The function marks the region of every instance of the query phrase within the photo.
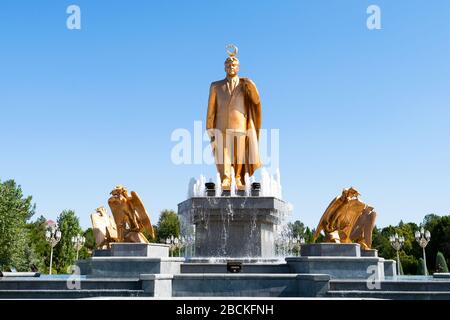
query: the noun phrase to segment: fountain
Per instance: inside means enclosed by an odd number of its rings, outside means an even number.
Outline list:
[[[219,174],[216,180],[214,196],[208,196],[200,186],[206,179],[202,175],[195,183],[195,187],[191,197],[178,205],[178,213],[182,222],[183,237],[192,237],[193,226],[195,226],[195,255],[191,258],[229,258],[250,259],[263,258],[278,259],[275,245],[276,239],[280,238],[281,231],[287,223],[287,219],[292,212],[292,206],[281,199],[280,175],[278,170],[274,176],[270,176],[266,169],[261,172],[262,179],[261,184],[261,195],[252,197],[252,182],[254,178],[250,179],[249,175],[245,175],[245,190],[236,190],[236,180],[232,179],[230,192],[222,194]]]
[[[250,178],[247,172],[245,175],[244,182],[245,180],[245,196],[247,197],[251,196],[251,187]]]
[[[216,178],[215,195],[217,197],[221,197],[222,195],[222,183],[221,178],[219,173],[217,173]]]

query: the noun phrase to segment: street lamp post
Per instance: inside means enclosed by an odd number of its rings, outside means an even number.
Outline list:
[[[420,230],[415,232],[415,238],[418,243],[423,250],[423,261],[424,273],[427,277],[428,273],[426,261],[426,256],[425,249],[427,245],[431,239],[431,234],[428,230],[424,230],[423,226]]]
[[[289,237],[288,242],[289,243],[288,247],[290,251],[291,254],[293,255],[294,250],[293,249],[297,247],[298,247],[298,254],[300,251],[301,247],[305,242],[305,241],[304,237]]]
[[[294,250],[295,247],[298,241],[298,238],[296,237],[289,236],[287,240],[287,253],[289,256],[293,256]]]
[[[72,243],[74,247],[76,250],[76,260],[78,260],[79,256],[79,250],[84,246],[85,242],[85,237],[81,236],[79,234],[73,237],[72,238]]]
[[[52,272],[53,250],[53,249],[61,239],[61,231],[59,230],[57,225],[52,225],[47,229],[45,233],[46,241],[50,244],[51,248],[50,263],[49,273],[51,276]]]
[[[305,239],[304,237],[300,237],[299,240],[299,256],[301,256],[301,249],[302,245],[306,244],[305,243]]]
[[[405,241],[404,237],[402,236],[399,237],[397,233],[393,236],[390,236],[390,239],[389,239],[392,246],[396,251],[397,257],[397,274],[400,275],[400,266],[399,251],[402,247]]]
[[[171,253],[171,257],[173,257],[173,248],[178,246],[179,240],[178,238],[172,235],[166,239],[166,244],[170,245],[170,249],[169,249]]]

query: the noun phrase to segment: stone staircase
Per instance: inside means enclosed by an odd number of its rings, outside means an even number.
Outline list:
[[[113,297],[193,298],[198,297],[270,297],[303,298],[308,297],[378,299],[425,300],[450,299],[450,274],[443,274],[426,277],[396,276],[395,271],[395,262],[378,257],[375,251],[361,253],[359,244],[326,244],[304,245],[302,249],[302,256],[286,258],[284,262],[277,259],[244,259],[240,261],[228,258],[212,259],[193,258],[186,261],[182,258],[168,257],[168,247],[163,245],[131,244],[115,244],[111,250],[96,252],[95,257],[76,262],[80,269],[79,286],[71,281],[69,275],[43,275],[36,278],[11,274],[0,277],[0,299],[67,299]],[[369,286],[371,279],[376,279],[380,287],[370,290]]]
[[[148,296],[142,288],[142,282],[138,279],[81,279],[79,289],[70,289],[66,279],[48,279],[31,278],[27,279],[5,278],[0,278],[0,299],[72,299],[102,297],[137,297]]]
[[[446,300],[450,299],[450,279],[436,280],[429,279],[427,280],[401,280],[397,281],[391,280],[381,281],[379,284],[379,289],[369,289],[366,281],[360,280],[330,280],[330,288],[326,295],[328,298],[358,298],[381,299],[404,300]]]

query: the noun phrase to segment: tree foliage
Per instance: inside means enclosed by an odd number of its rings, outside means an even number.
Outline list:
[[[50,259],[50,248],[48,243],[45,238],[46,219],[41,215],[36,221],[28,223],[26,227],[28,234],[28,247],[33,249],[32,250],[35,255],[30,264],[30,270],[44,272],[48,272],[48,270]]]
[[[438,262],[436,260],[438,252],[442,253],[444,257],[450,257],[450,216],[440,216],[433,214],[425,216],[423,223],[423,227],[431,233],[431,240],[428,244],[426,248],[426,253],[427,263],[429,270],[434,268]],[[447,266],[449,262],[447,259]]]
[[[444,256],[441,252],[438,252],[436,258],[436,263],[435,272],[440,273],[447,273],[449,272],[448,268],[447,263]]]
[[[171,236],[178,237],[180,236],[180,222],[177,214],[172,210],[163,210],[160,215],[159,220],[157,226],[157,242],[165,242],[165,240]]]
[[[76,256],[76,251],[72,243],[72,237],[83,233],[79,223],[79,221],[75,214],[75,212],[71,210],[65,210],[58,216],[57,223],[61,232],[61,239],[59,243],[55,246],[54,251],[54,267],[58,273],[68,273],[68,268],[75,262]]]
[[[386,259],[397,260],[396,252],[389,240],[390,236],[397,234],[404,237],[405,241],[399,252],[400,260],[400,270],[407,275],[415,275],[417,271],[417,267],[418,261],[416,257],[420,256],[419,252],[415,243],[414,233],[419,227],[414,223],[405,223],[401,221],[397,226],[388,226],[382,229],[375,226],[372,239],[372,248],[378,250],[378,255]]]
[[[93,230],[92,228],[87,228],[81,235],[85,238],[85,242],[84,246],[80,249],[79,254],[79,258],[80,260],[85,259],[91,256],[96,247],[95,239],[94,235]]]
[[[33,248],[28,247],[28,235],[26,229],[26,222],[31,218],[35,211],[35,205],[32,205],[32,196],[24,197],[21,187],[17,185],[12,179],[4,182],[0,182],[0,269],[3,270],[10,268],[14,268],[20,271],[28,271],[30,261],[34,261],[34,255]]]
[[[420,275],[425,275],[424,263],[424,259],[423,258],[419,258],[419,260],[417,266],[417,273],[415,274]]]

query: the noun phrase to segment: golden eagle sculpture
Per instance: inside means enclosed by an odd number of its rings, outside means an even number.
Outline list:
[[[96,247],[99,249],[109,248],[112,242],[117,242],[118,238],[117,227],[113,217],[108,216],[106,208],[102,207],[97,208],[95,213],[91,214],[91,220],[93,228],[93,232],[96,243]]]
[[[326,209],[316,229],[314,237],[315,242],[323,230],[325,235],[324,241],[335,243],[349,243],[356,242],[360,244],[362,249],[366,250],[371,248],[372,242],[372,232],[375,224],[376,214],[373,207],[371,207],[359,200],[359,194],[357,190],[352,187],[343,190],[342,194],[334,199]]]
[[[95,213],[91,215],[91,219],[93,227],[97,248],[101,249],[105,248],[109,248],[112,242],[133,243],[149,243],[144,232],[152,239],[156,236],[148,214],[141,199],[137,193],[132,191],[130,195],[125,187],[121,186],[117,186],[112,190],[108,203],[113,217],[108,216],[105,208],[101,207],[97,209]]]
[[[154,230],[149,217],[142,201],[136,192],[132,191],[130,196],[127,189],[122,186],[117,186],[111,193],[111,197],[109,198],[108,203],[113,215],[118,231],[118,241],[121,242],[144,243],[149,243],[149,242],[143,233],[146,232],[153,239],[155,235]]]

